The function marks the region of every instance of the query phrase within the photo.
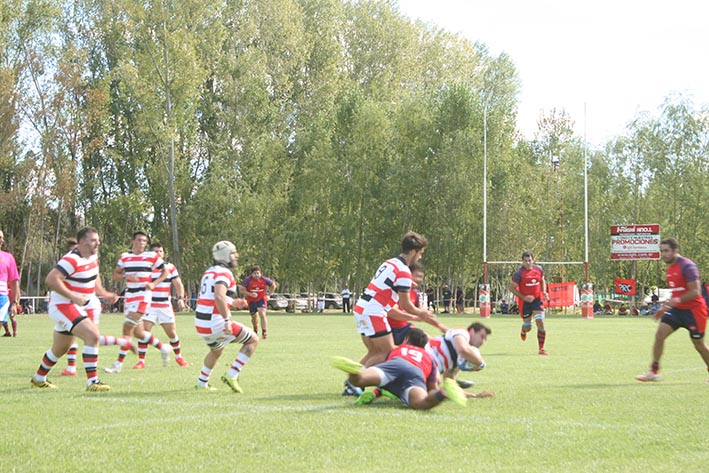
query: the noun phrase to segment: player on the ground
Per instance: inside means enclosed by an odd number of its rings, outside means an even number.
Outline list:
[[[81,338],[84,342],[82,357],[87,377],[87,391],[94,392],[110,391],[110,387],[100,382],[97,372],[99,345],[99,333],[96,326],[86,313],[85,306],[91,298],[95,298],[97,294],[112,303],[118,298],[114,293],[107,291],[97,284],[99,271],[97,256],[100,240],[97,230],[91,227],[87,227],[77,232],[78,247],[64,256],[50,272],[45,279],[46,286],[53,291],[49,306],[49,316],[56,322],[52,346],[45,354],[37,371],[31,380],[31,387],[56,389],[56,386],[47,380],[47,375],[60,357],[64,355],[77,337]]]
[[[163,260],[154,251],[146,251],[148,240],[147,234],[141,231],[135,231],[132,237],[131,251],[122,253],[116,267],[113,272],[113,281],[125,280],[126,287],[125,292],[124,307],[125,321],[123,327],[123,337],[129,337],[133,335],[141,342],[156,347],[161,353],[164,367],[169,363],[169,350],[155,337],[148,331],[144,330],[141,320],[146,313],[152,298],[152,292],[157,285],[167,278],[168,272]],[[118,359],[109,367],[103,369],[108,373],[119,373],[122,369],[123,362],[128,351],[122,348],[119,352]],[[153,271],[160,271],[160,276],[156,279],[151,278]],[[139,369],[143,367],[139,360],[133,368]]]
[[[707,304],[702,294],[702,286],[698,268],[693,261],[679,254],[679,242],[674,238],[662,239],[660,246],[662,259],[668,266],[666,276],[667,284],[673,293],[671,299],[664,302],[663,306],[655,313],[654,320],[661,320],[656,332],[652,355],[653,359],[649,372],[636,376],[637,381],[648,382],[654,382],[663,380],[659,374],[661,357],[664,349],[665,339],[680,327],[688,329],[691,340],[696,350],[702,358],[709,372],[709,349],[704,340],[707,318]]]
[[[537,328],[538,354],[543,355],[549,354],[545,349],[546,332],[544,321],[544,301],[548,299],[547,287],[542,268],[534,263],[534,257],[531,252],[525,251],[522,256],[522,265],[513,275],[508,289],[519,298],[520,314],[523,320],[520,335],[522,341],[526,340],[527,334],[531,329],[533,316]]]
[[[467,400],[466,396],[462,389],[450,378],[444,378],[442,388],[438,386],[438,376],[433,360],[425,348],[428,337],[423,331],[417,328],[411,328],[403,344],[393,350],[388,356],[385,361],[367,368],[349,359],[340,357],[333,358],[333,366],[349,374],[349,382],[353,385],[363,388],[370,386],[379,386],[396,396],[409,407],[420,410],[430,409],[438,405],[447,398],[459,405],[465,405]]]
[[[239,343],[243,345],[229,369],[220,379],[234,392],[243,393],[237,379],[243,368],[250,359],[257,347],[259,339],[255,332],[239,323],[231,320],[230,306],[238,288],[231,270],[236,266],[238,255],[234,245],[227,241],[221,241],[212,246],[212,252],[214,263],[203,275],[200,284],[200,292],[195,313],[195,329],[210,349],[204,360],[196,387],[203,390],[212,391],[217,389],[209,384],[211,373],[222,354],[225,346],[231,343]]]
[[[20,303],[20,298],[21,294],[19,280],[19,275],[16,262],[13,255],[7,251],[0,250],[0,318],[5,332],[3,337],[16,337],[17,333],[17,322],[15,317]],[[0,229],[0,247],[4,242],[4,233]],[[10,332],[8,322],[12,324],[12,335]],[[9,300],[12,295],[13,301]]]
[[[152,293],[151,302],[146,314],[142,319],[142,323],[146,331],[150,332],[155,324],[160,324],[168,338],[174,353],[177,364],[182,367],[188,367],[189,363],[183,358],[180,340],[176,330],[176,320],[171,300],[171,287],[175,288],[177,305],[179,310],[184,310],[185,306],[184,299],[184,288],[179,274],[174,264],[165,261],[165,266],[168,271],[168,277],[156,285]],[[145,357],[147,353],[147,343],[139,342],[138,347],[139,362],[133,368],[144,368]],[[149,249],[155,252],[161,259],[165,260],[163,245],[159,242],[152,242]],[[159,279],[161,271],[156,269],[152,273],[152,277],[155,281]]]
[[[239,287],[239,292],[245,296],[249,306],[249,311],[254,332],[258,333],[259,320],[260,318],[263,339],[267,339],[267,302],[268,298],[276,289],[277,283],[272,279],[262,275],[261,269],[257,264],[251,267],[250,275],[244,279]]]

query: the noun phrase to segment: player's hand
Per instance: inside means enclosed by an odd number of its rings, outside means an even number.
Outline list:
[[[85,305],[88,302],[86,298],[82,295],[77,294],[73,294],[70,300],[76,305],[81,307]]]
[[[116,303],[117,302],[119,297],[118,294],[111,292],[109,292],[104,298],[106,301],[112,305]]]
[[[183,299],[182,298],[178,298],[177,303],[178,309],[181,311],[185,309],[185,303]]]
[[[226,320],[225,322],[224,333],[227,335],[232,335],[232,324],[231,320]]]
[[[140,280],[138,276],[133,274],[130,274],[125,276],[125,281],[128,282],[134,283],[136,282],[140,282]]]
[[[658,321],[660,321],[666,310],[666,308],[665,306],[661,306],[653,315],[653,320]]]

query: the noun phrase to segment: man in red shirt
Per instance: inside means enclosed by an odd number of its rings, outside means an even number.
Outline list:
[[[520,336],[522,340],[526,340],[527,332],[531,331],[531,320],[533,315],[537,328],[537,336],[540,355],[549,355],[544,347],[546,336],[544,321],[544,301],[548,299],[548,294],[542,267],[534,264],[534,257],[531,252],[525,251],[522,256],[522,265],[513,275],[508,289],[519,298],[520,314],[523,320]]]
[[[653,349],[653,359],[649,372],[636,376],[637,381],[648,382],[655,382],[663,380],[659,373],[660,359],[664,349],[665,339],[681,326],[689,331],[692,343],[704,361],[709,372],[709,348],[704,341],[705,328],[708,316],[706,303],[702,295],[701,279],[696,264],[692,261],[680,255],[678,241],[673,238],[668,238],[661,241],[661,259],[668,264],[666,279],[668,286],[672,291],[672,298],[664,302],[663,306],[655,313],[654,319],[660,321],[655,337]]]
[[[251,267],[251,275],[245,278],[239,287],[239,292],[245,296],[248,303],[254,332],[258,333],[258,322],[260,317],[262,331],[262,338],[267,339],[267,321],[266,317],[267,303],[267,298],[275,291],[277,284],[275,281],[262,275],[261,269],[257,264]]]

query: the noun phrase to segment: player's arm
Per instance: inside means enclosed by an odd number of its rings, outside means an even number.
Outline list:
[[[271,283],[273,283],[269,286],[267,286],[266,294],[269,298],[276,290],[277,286],[278,286],[276,281],[275,280],[271,280]],[[269,290],[270,288],[270,292]]]
[[[463,336],[455,336],[453,339],[453,343],[459,355],[471,364],[474,365],[472,371],[477,371],[481,370],[486,366],[479,349],[468,344]]]
[[[125,276],[125,272],[123,268],[119,266],[116,266],[112,274],[112,280],[116,282],[121,281],[123,280]]]
[[[416,321],[420,319],[418,317],[405,312],[398,307],[398,305],[394,305],[387,314],[387,317],[397,320],[406,321]]]
[[[544,297],[543,301],[549,300],[549,296],[548,294],[546,281],[544,276],[542,276],[541,281],[541,292]]]
[[[667,301],[665,301],[665,305],[668,309],[674,307],[679,304],[684,303],[691,301],[695,299],[701,295],[701,283],[700,279],[695,281],[689,282],[686,284],[687,290],[684,294],[679,297],[673,297]]]
[[[231,314],[229,308],[229,302],[227,296],[227,285],[223,282],[220,281],[215,284],[214,289],[214,297],[215,305],[218,311],[225,321],[225,332],[230,333],[231,328],[230,324],[230,320]]]
[[[111,291],[107,291],[102,284],[102,280],[100,274],[96,277],[96,295],[108,301],[112,306],[118,299],[118,295]]]
[[[173,287],[174,285],[177,300],[178,308],[182,311],[185,307],[185,303],[184,299],[185,295],[184,286],[179,275],[172,280]]]
[[[19,279],[16,279],[10,282],[10,289],[13,299],[11,302],[10,308],[11,314],[17,315],[18,306],[20,305],[21,293]]]
[[[399,296],[399,300],[398,304],[401,310],[405,311],[406,313],[417,316],[420,320],[435,319],[435,315],[431,313],[425,309],[418,308],[414,305],[409,296],[410,291],[409,287],[403,290],[397,291]]]
[[[65,276],[60,270],[55,267],[49,273],[45,279],[45,283],[48,288],[70,300],[73,303],[82,307],[87,302],[85,296],[73,292],[68,289],[64,282]]]
[[[160,276],[157,279],[150,282],[145,285],[146,290],[152,291],[157,285],[165,280],[169,275],[169,271],[166,264],[163,262],[162,266],[158,268],[161,270]]]
[[[531,295],[527,296],[523,295],[518,289],[518,283],[513,280],[512,279],[508,287],[509,291],[515,295],[516,297],[525,302],[531,302],[535,299]]]

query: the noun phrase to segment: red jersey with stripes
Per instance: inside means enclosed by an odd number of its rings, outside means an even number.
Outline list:
[[[466,343],[470,344],[470,333],[464,328],[450,329],[443,335],[430,338],[426,348],[436,364],[438,372],[442,373],[457,366],[458,354],[454,342],[454,338],[459,336],[463,338]]]
[[[211,314],[214,316],[222,317],[215,304],[214,290],[217,284],[222,284],[226,286],[227,290],[227,301],[230,305],[235,294],[236,288],[236,281],[230,268],[222,264],[217,264],[206,270],[201,279],[200,286],[200,292],[195,312],[199,314]]]
[[[255,298],[248,295],[246,297],[247,302],[257,302],[266,300],[266,288],[274,285],[273,280],[267,277],[262,276],[258,279],[248,275],[241,284],[248,292],[254,292],[258,294]]]
[[[389,324],[392,329],[397,328],[402,328],[408,325],[411,321],[404,320],[400,320],[392,318],[388,318]],[[417,288],[412,288],[409,293],[410,300],[415,307],[419,307],[419,292]]]
[[[168,271],[168,277],[160,283],[156,285],[152,292],[151,308],[171,308],[171,288],[172,282],[180,277],[178,272],[174,264],[166,262],[165,265]],[[151,280],[155,281],[161,276],[161,270],[153,270]]]
[[[386,261],[380,266],[375,275],[357,302],[353,310],[355,314],[377,315],[386,316],[386,313],[398,302],[399,292],[407,292],[411,290],[412,286],[412,276],[410,270],[405,261],[402,257],[396,257]]]
[[[19,276],[15,259],[11,253],[0,250],[0,294],[5,295],[9,294],[8,282],[9,283],[19,280]]]
[[[535,265],[530,269],[528,270],[523,266],[516,271],[512,277],[512,281],[518,285],[519,292],[526,296],[526,295],[530,295],[537,299],[541,299],[541,289],[542,291],[541,283],[544,276],[543,269],[539,265]]]
[[[434,362],[426,349],[407,344],[402,344],[390,352],[387,357],[387,361],[396,358],[401,358],[418,368],[422,373],[424,378],[427,382],[436,381],[437,377],[437,372],[434,368]]]
[[[96,280],[99,273],[99,261],[97,255],[92,255],[87,258],[82,257],[78,250],[75,249],[65,255],[60,259],[55,268],[65,276],[64,284],[72,292],[83,295],[87,299],[95,294]],[[70,299],[52,290],[50,297],[50,304],[54,305],[72,303]]]
[[[679,298],[687,292],[688,288],[688,284],[700,280],[699,272],[695,263],[691,260],[680,255],[675,262],[667,268],[666,278],[668,286],[672,291],[672,298]],[[701,293],[696,298],[686,302],[675,305],[679,309],[697,309],[707,305]]]

